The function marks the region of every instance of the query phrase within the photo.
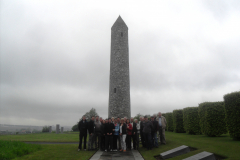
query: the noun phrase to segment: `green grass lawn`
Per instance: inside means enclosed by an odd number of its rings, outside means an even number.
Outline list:
[[[14,158],[17,157],[32,153],[42,149],[43,148],[39,145],[35,144],[27,144],[23,142],[15,141],[6,141],[0,140],[0,160],[9,160]]]
[[[148,151],[144,148],[140,147],[139,151],[143,156],[147,160],[155,160],[153,156],[174,148],[184,145],[190,146],[198,149],[192,152],[170,159],[171,160],[177,160],[181,159],[186,158],[195,154],[205,151],[211,152],[225,157],[228,157],[227,160],[240,160],[240,141],[236,141],[232,140],[229,135],[225,135],[218,137],[208,137],[204,135],[189,135],[184,133],[180,133],[166,132],[166,137],[167,143],[166,145],[162,145],[158,148],[154,148],[152,151]],[[88,152],[90,151],[82,151],[78,152],[77,150],[78,144],[41,144],[42,148],[41,150],[31,153],[22,157],[16,158],[17,159],[35,159],[61,159],[72,160],[77,159],[82,160],[89,159],[93,155],[94,151]],[[22,135],[1,135],[0,140],[30,141],[59,142],[79,142],[79,132],[74,133],[67,133],[63,134],[47,133],[32,134]]]
[[[25,156],[16,158],[13,160],[87,160],[96,152],[94,151],[79,151],[78,153],[77,149],[78,145],[74,144],[50,144],[46,145],[42,145],[41,144],[42,148],[41,150]]]
[[[30,141],[53,142],[79,142],[79,132],[73,132],[69,133],[58,134],[54,133],[39,133],[29,134],[11,135],[0,135],[0,140],[4,140],[21,141]]]
[[[218,137],[208,137],[204,135],[189,135],[185,133],[180,133],[166,132],[166,139],[167,143],[168,144],[159,146],[159,148],[154,148],[153,150],[149,151],[148,151],[144,148],[140,147],[139,151],[143,156],[146,160],[155,160],[153,156],[174,148],[184,145],[190,146],[196,148],[198,149],[190,152],[188,153],[168,160],[176,160],[183,159],[203,151],[211,152],[225,157],[229,157],[225,160],[239,160],[240,158],[240,141],[236,141],[232,140],[229,135],[225,135]]]

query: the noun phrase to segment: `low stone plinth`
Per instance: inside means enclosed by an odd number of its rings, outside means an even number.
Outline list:
[[[190,153],[190,148],[187,146],[183,145],[181,146],[168,151],[161,153],[160,154],[161,158],[166,159],[178,156],[184,154],[188,153],[189,151]]]
[[[182,160],[216,160],[214,154],[209,152],[203,151],[205,152],[202,152],[198,154],[192,156]]]

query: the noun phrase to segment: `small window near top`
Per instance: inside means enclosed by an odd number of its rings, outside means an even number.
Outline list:
[[[123,37],[123,32],[121,32],[121,37]]]
[[[116,93],[116,88],[114,88],[114,93]]]

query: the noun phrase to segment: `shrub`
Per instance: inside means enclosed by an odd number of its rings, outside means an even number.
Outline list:
[[[199,104],[199,110],[198,110],[200,121],[201,132],[206,135],[211,136],[219,136],[222,134],[227,133],[226,125],[225,121],[224,102],[205,102]]]
[[[179,110],[173,110],[173,124],[174,132],[179,133],[183,133],[185,132],[183,126],[183,110],[181,109],[177,109]]]
[[[185,129],[186,133],[191,134],[201,134],[201,130],[200,127],[199,122],[198,107],[188,107],[183,109],[183,119],[184,131]]]
[[[240,139],[240,90],[239,92],[235,92],[228,94],[224,95],[225,109],[226,118],[226,122],[229,133],[232,138],[236,139]]]
[[[168,112],[167,114],[166,112],[166,118],[165,116],[167,123],[167,131],[173,131],[174,130],[173,127],[173,119],[172,112]]]

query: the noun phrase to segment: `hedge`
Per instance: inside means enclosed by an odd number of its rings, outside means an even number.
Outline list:
[[[172,114],[174,113],[171,112],[169,112],[164,115],[166,115],[165,119],[166,117],[167,125],[167,131],[169,131],[173,132],[174,128],[173,130],[173,115]]]
[[[179,110],[173,110],[173,124],[174,132],[179,133],[184,133],[185,131],[184,132],[183,121],[183,110],[181,109],[177,109]]]
[[[208,136],[219,136],[223,134],[227,133],[225,118],[224,103],[225,102],[205,102],[199,104],[199,108],[198,111],[200,119],[200,125],[202,133]]]
[[[229,133],[232,138],[236,139],[240,139],[240,91],[236,92],[235,92],[224,95],[225,109],[226,118],[226,122]]]
[[[186,133],[191,134],[201,134],[201,129],[199,123],[200,118],[199,120],[198,109],[198,107],[188,107],[183,109],[183,119],[184,131],[185,129]]]

